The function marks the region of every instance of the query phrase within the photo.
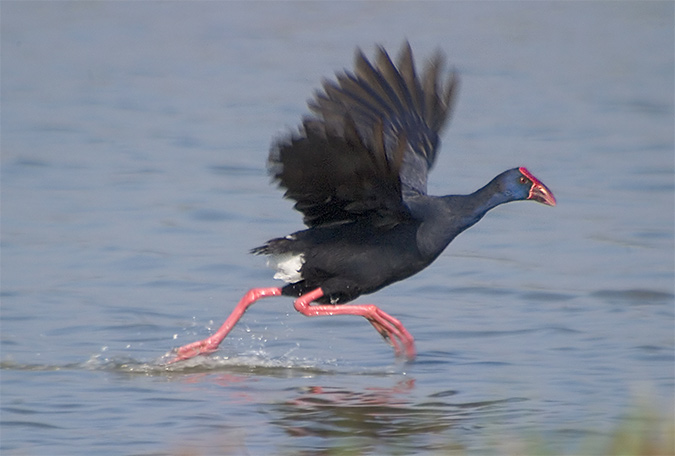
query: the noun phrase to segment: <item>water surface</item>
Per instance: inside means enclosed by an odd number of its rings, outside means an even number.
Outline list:
[[[1,452],[8,455],[311,454],[395,454],[502,453],[516,440],[539,436],[556,451],[575,452],[590,438],[605,437],[636,401],[645,399],[666,416],[673,414],[674,350],[673,3],[666,2],[219,3],[2,2],[2,183]],[[275,284],[262,259],[246,254],[251,247],[302,228],[300,216],[270,183],[264,168],[270,140],[295,128],[321,78],[351,64],[355,45],[371,56],[376,42],[395,50],[408,37],[420,62],[441,48],[463,78],[459,101],[429,185],[433,194],[471,192],[508,167],[526,166],[552,189],[560,203],[554,208],[528,203],[503,205],[454,242],[432,267],[416,276],[358,301],[375,303],[402,320],[416,338],[419,357],[411,364],[397,359],[365,320],[347,317],[308,319],[294,312],[290,300],[277,298],[255,304],[216,354],[167,367],[162,362],[169,349],[205,336],[219,325],[248,288]]]

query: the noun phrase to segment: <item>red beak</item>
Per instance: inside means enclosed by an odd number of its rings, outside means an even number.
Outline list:
[[[551,206],[556,206],[556,200],[551,191],[543,184],[539,182],[532,185],[528,198],[541,203]]]
[[[556,206],[556,200],[551,191],[539,180],[535,177],[534,177],[525,167],[518,168],[522,174],[532,181],[532,185],[529,192],[527,199],[536,201],[546,205],[552,206]]]

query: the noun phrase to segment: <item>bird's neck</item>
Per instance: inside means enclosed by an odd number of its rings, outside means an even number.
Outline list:
[[[439,255],[456,236],[476,223],[490,210],[499,205],[509,201],[508,196],[498,190],[498,182],[492,181],[472,194],[464,195],[451,195],[440,197],[427,197],[425,204],[424,216],[420,217],[423,221],[418,232],[418,246],[421,252],[427,256],[434,258]]]
[[[459,232],[463,231],[475,224],[490,210],[500,205],[510,201],[512,199],[500,189],[498,176],[486,185],[471,194],[465,195],[454,195],[442,197],[445,202],[448,211],[454,219],[453,225],[458,227]]]
[[[500,176],[496,176],[493,180],[483,187],[471,194],[461,196],[466,199],[466,208],[464,212],[477,219],[472,224],[479,220],[490,210],[501,204],[508,202],[512,199],[499,188],[499,180]]]

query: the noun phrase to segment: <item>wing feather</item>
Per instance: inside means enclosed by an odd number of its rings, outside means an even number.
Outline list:
[[[269,172],[286,192],[285,196],[296,201],[295,208],[303,213],[307,226],[320,226],[368,219],[374,226],[392,226],[411,217],[404,202],[407,194],[426,194],[427,173],[436,160],[440,132],[447,121],[457,90],[457,78],[453,72],[444,84],[440,84],[443,64],[442,54],[438,53],[431,59],[420,79],[416,73],[410,44],[405,42],[395,65],[383,47],[378,47],[374,65],[357,48],[353,72],[339,73],[335,79],[323,81],[322,88],[308,103],[312,115],[304,119],[299,132],[275,142],[270,151]]]

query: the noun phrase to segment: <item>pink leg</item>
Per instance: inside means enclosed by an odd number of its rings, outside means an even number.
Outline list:
[[[393,346],[397,355],[401,354],[401,349],[399,342],[402,344],[408,359],[414,359],[416,354],[414,344],[414,340],[410,333],[403,326],[400,321],[386,313],[374,305],[310,305],[313,301],[323,296],[323,291],[320,287],[313,291],[305,294],[296,299],[294,305],[296,310],[306,316],[343,315],[356,315],[365,317],[385,339],[389,341]]]
[[[215,351],[223,340],[243,315],[249,306],[261,298],[281,295],[281,288],[256,288],[248,291],[240,301],[227,319],[219,329],[209,337],[205,339],[182,346],[175,351],[176,355],[173,359],[169,361],[169,364],[182,360],[189,359],[198,355],[211,353]]]

